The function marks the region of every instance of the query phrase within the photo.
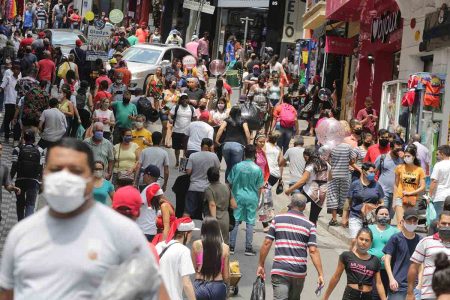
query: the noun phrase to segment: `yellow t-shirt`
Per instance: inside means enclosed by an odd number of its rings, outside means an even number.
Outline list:
[[[419,188],[421,180],[425,180],[425,174],[424,170],[420,167],[413,165],[400,164],[396,167],[395,172],[395,176],[399,178],[399,184],[397,188],[395,198],[403,198],[403,191],[410,192],[417,190]]]
[[[138,149],[138,145],[132,142],[131,141],[129,149],[124,149],[122,148],[120,143],[115,145],[114,147],[114,151],[115,165],[114,172],[124,171],[128,171],[133,169],[137,160],[136,151]]]
[[[140,129],[142,130],[132,130],[132,135],[133,137],[132,142],[138,145],[140,150],[142,150],[149,146],[144,144],[144,139],[148,141],[146,142],[152,143],[152,133],[148,130],[144,128]]]

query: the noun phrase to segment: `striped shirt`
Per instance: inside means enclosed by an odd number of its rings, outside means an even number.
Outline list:
[[[359,154],[358,148],[353,149],[351,146],[346,143],[342,143],[332,149],[331,156],[331,172],[333,178],[347,178],[349,175],[349,166],[351,160],[356,160]]]
[[[291,210],[286,213],[276,216],[272,222],[266,238],[271,240],[275,240],[275,252],[271,274],[274,274],[287,277],[302,278],[306,277],[307,263],[307,247],[313,246],[317,246],[316,229],[315,225],[306,218],[303,213],[295,210]]]
[[[444,252],[450,260],[450,243],[443,243],[439,236],[438,232],[432,236],[425,237],[419,242],[410,260],[415,263],[424,264],[423,278],[423,282],[421,290],[421,299],[435,299],[436,297],[432,289],[432,280],[435,269],[435,265],[434,261],[436,253]]]
[[[46,13],[45,9],[38,8],[36,11],[36,16],[38,20],[46,20],[47,18],[47,11]]]

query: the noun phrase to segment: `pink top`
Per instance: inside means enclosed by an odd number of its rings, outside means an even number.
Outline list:
[[[185,47],[186,47],[186,48],[193,56],[197,57],[197,51],[199,46],[199,42],[192,41],[188,43],[187,43]]]
[[[363,124],[363,127],[367,129],[374,135],[376,134],[375,129],[376,121],[377,120],[374,119],[370,120],[365,124]],[[357,113],[357,119],[360,121],[366,118],[369,114],[366,108],[362,109]],[[372,109],[371,115],[372,114],[375,118],[377,115],[377,113],[375,109]]]
[[[197,253],[196,257],[196,261],[197,267],[198,272],[200,272],[203,262],[203,251],[202,251],[198,253]],[[222,256],[221,261],[221,271],[223,271],[224,267],[224,261],[225,257]]]
[[[209,45],[208,41],[207,41],[203,38],[199,40],[198,45],[198,50],[201,55],[209,55]]]

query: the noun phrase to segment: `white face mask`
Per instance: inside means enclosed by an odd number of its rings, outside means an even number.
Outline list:
[[[404,162],[407,164],[413,164],[414,160],[414,158],[410,157],[404,157]]]
[[[135,124],[136,128],[141,129],[143,128],[143,122],[136,122]]]
[[[103,176],[103,171],[101,170],[97,170],[93,172],[94,177],[98,178],[102,178]]]
[[[45,175],[43,179],[44,195],[50,208],[59,213],[69,213],[79,208],[85,201],[85,193],[87,182],[85,178],[74,174],[66,170],[56,172]]]
[[[218,108],[220,109],[224,109],[225,108],[225,104],[218,104]]]
[[[405,222],[404,225],[404,226],[407,231],[412,233],[417,229],[418,225],[416,224],[409,224]]]

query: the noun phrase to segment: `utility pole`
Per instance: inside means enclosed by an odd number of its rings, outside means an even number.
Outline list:
[[[244,36],[244,52],[245,56],[247,54],[246,50],[247,46],[247,42],[248,27],[248,23],[254,21],[254,19],[250,19],[248,16],[244,18],[240,18],[241,21],[244,25],[245,23]]]
[[[204,5],[206,1],[207,0],[200,0],[199,7],[197,15],[196,24],[195,22],[194,33],[195,35],[199,35],[198,34],[197,32],[200,21],[202,10]]]

